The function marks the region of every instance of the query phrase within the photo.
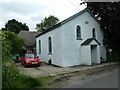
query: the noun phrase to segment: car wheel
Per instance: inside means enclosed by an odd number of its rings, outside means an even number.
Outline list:
[[[24,65],[25,68],[28,66]]]
[[[24,62],[23,65],[25,67],[27,67]]]
[[[37,66],[41,66],[41,62],[40,64]]]

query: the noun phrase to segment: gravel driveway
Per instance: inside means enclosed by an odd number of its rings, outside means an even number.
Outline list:
[[[50,76],[55,75],[64,69],[60,67],[57,67],[43,63],[42,62],[41,66],[37,67],[26,67],[26,68],[22,65],[19,63],[17,64],[16,64],[21,73],[34,77],[40,77],[44,76],[48,76],[52,75]]]
[[[42,63],[40,67],[29,67],[25,68],[24,66],[19,63],[16,64],[17,68],[21,71],[19,72],[22,73],[26,75],[28,75],[32,77],[41,77],[48,76],[52,76],[60,74],[71,73],[69,72],[83,71],[87,69],[91,69],[99,67],[107,66],[108,65],[114,64],[116,63],[108,62],[110,63],[105,63],[97,65],[87,66],[82,66],[78,65],[80,66],[68,67],[59,67],[51,65],[45,64],[47,63]]]
[[[85,67],[87,66],[82,66],[70,67],[59,67],[51,65],[45,64],[47,63],[42,63],[40,67],[29,67],[25,68],[24,66],[19,63],[17,64],[16,65],[20,71],[22,73],[28,75],[32,77],[39,77],[48,76],[52,76],[60,74],[68,73],[78,71],[80,67],[82,69],[84,67],[84,69],[89,67],[91,66]]]

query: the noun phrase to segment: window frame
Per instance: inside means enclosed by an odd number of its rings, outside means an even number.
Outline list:
[[[41,40],[39,40],[39,54],[41,54]]]
[[[49,35],[48,40],[48,54],[52,54],[52,39]]]
[[[96,38],[96,31],[94,27],[92,30],[92,37],[95,38]]]
[[[81,35],[81,27],[82,26],[78,25],[76,27],[76,40],[82,40]]]

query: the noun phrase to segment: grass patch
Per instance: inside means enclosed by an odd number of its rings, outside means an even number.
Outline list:
[[[41,82],[41,86],[37,87],[38,88],[56,88],[56,82],[53,81],[53,79],[57,76],[49,76],[47,77],[40,77],[36,78],[37,80]]]
[[[3,78],[2,83],[2,88],[34,88],[40,86],[41,86],[41,84],[40,80],[35,79],[37,78],[32,78],[28,76],[24,75],[20,73],[19,72],[14,63],[10,58],[7,57],[3,59],[2,66],[2,80]],[[8,67],[6,67],[6,63],[10,63],[10,66]]]

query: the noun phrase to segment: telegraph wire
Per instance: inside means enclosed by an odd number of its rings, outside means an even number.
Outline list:
[[[64,4],[56,2],[55,0],[51,0],[52,2],[62,6],[70,9],[70,8],[73,9],[73,8]],[[75,7],[80,10],[80,8],[75,5],[75,4],[70,1],[67,0],[69,3]]]
[[[69,3],[75,7],[80,10],[81,9],[72,2],[73,1],[67,0]]]

